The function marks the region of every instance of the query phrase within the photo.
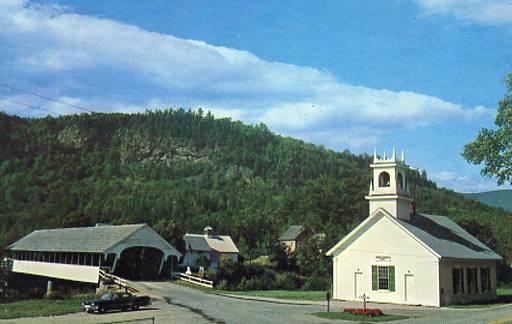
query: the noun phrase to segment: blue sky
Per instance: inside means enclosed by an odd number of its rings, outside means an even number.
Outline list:
[[[405,148],[409,165],[426,170],[430,177],[442,186],[466,192],[496,189],[495,180],[479,176],[479,167],[468,165],[460,156],[464,144],[472,140],[481,127],[492,127],[497,102],[505,93],[503,78],[512,68],[512,4],[508,1],[455,0],[327,1],[126,1],[3,0],[0,4],[0,83],[37,93],[98,111],[140,111],[170,107],[202,108],[220,116],[227,116],[249,123],[265,122],[274,132],[323,145],[337,151],[346,149],[358,153]],[[41,116],[47,114],[13,102],[27,103],[58,114],[81,112],[70,106],[47,101],[19,92],[0,88],[0,109],[20,116]]]

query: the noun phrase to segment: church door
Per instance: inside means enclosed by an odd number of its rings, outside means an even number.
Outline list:
[[[410,303],[414,301],[414,276],[411,274],[405,274],[404,294],[405,296],[404,295],[405,302],[406,302]]]
[[[361,272],[355,272],[354,277],[354,299],[360,299],[363,293],[364,293],[363,288],[363,279],[362,281],[363,273]]]

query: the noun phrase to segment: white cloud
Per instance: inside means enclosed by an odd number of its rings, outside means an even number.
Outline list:
[[[492,117],[495,111],[484,107],[466,107],[431,96],[405,91],[400,92],[351,85],[339,81],[330,73],[312,68],[263,60],[248,52],[209,44],[202,41],[182,39],[169,35],[147,31],[135,26],[107,19],[70,13],[60,6],[32,5],[22,0],[10,0],[0,2],[0,44],[7,44],[8,52],[0,53],[0,68],[17,75],[29,70],[30,77],[46,79],[46,88],[59,97],[99,111],[140,111],[162,107],[202,107],[219,115],[254,123],[263,122],[282,134],[300,136],[306,140],[315,139],[335,148],[347,144],[352,148],[378,144],[385,128],[413,128],[457,120],[475,120]],[[58,113],[77,112],[71,108],[55,104],[38,103]],[[430,1],[430,8],[440,6],[441,2]],[[9,111],[16,113],[15,106],[10,106]],[[340,128],[345,128],[344,135],[340,135]],[[128,82],[138,82],[135,86]]]
[[[508,0],[415,0],[428,14],[445,15],[452,15],[463,20],[485,25],[508,25],[512,24],[512,2]]]

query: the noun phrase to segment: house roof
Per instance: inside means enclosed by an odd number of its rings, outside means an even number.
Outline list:
[[[317,234],[313,234],[310,238],[310,240],[324,240],[326,238],[326,234],[324,233],[315,233]]]
[[[384,209],[379,209],[359,225],[326,253],[331,256],[339,249],[347,246],[368,228],[372,226],[380,217],[388,217],[395,224],[403,229],[414,238],[422,245],[439,258],[477,259],[488,260],[501,260],[502,258],[491,249],[467,232],[446,216],[439,216],[423,214],[418,214],[412,215],[410,221],[399,219],[389,215]]]
[[[449,218],[445,216],[439,216],[424,214],[416,214],[411,216],[411,221],[397,219],[398,222],[417,238],[442,257],[447,258],[474,259],[481,259],[500,260],[502,258],[486,245],[470,234]]]
[[[133,235],[143,229],[148,229],[144,232],[148,240],[148,246],[155,246],[171,254],[179,256],[182,255],[178,251],[163,239],[146,224],[133,224],[129,225],[107,225],[92,227],[70,228],[36,230],[9,246],[9,250],[20,251],[70,252],[97,253],[106,253],[110,251],[115,247],[120,248],[125,248],[121,243],[125,242]],[[137,246],[145,246],[143,242],[139,242]]]
[[[185,234],[183,237],[187,247],[195,251],[201,251],[205,252],[210,251],[216,251],[222,253],[239,253],[238,249],[233,241],[230,236],[224,235],[214,235],[192,234]]]
[[[281,235],[278,239],[280,241],[291,241],[295,240],[303,233],[305,228],[303,226],[299,225],[292,225],[283,233]]]

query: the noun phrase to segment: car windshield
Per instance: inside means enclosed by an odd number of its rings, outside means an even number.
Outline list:
[[[100,300],[110,300],[111,298],[111,294],[110,294],[106,293],[108,294],[103,294],[100,298]]]

